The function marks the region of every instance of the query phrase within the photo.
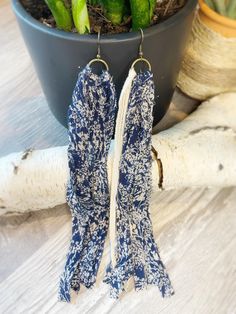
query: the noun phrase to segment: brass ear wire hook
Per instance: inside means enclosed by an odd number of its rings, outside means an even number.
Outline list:
[[[139,47],[139,57],[142,58],[143,58],[143,54],[142,47],[144,39],[144,34],[142,29],[140,27],[141,37],[141,41]]]
[[[149,71],[151,71],[151,65],[149,61],[145,58],[143,56],[143,52],[142,48],[144,39],[144,34],[142,29],[140,27],[141,37],[141,41],[139,47],[139,58],[136,59],[133,63],[131,67],[134,68],[134,65],[135,67],[136,63],[141,62],[145,62],[148,66]]]
[[[97,53],[96,58],[92,59],[89,63],[89,66],[91,66],[91,64],[95,62],[100,62],[104,64],[102,65],[105,65],[107,72],[109,69],[108,65],[101,57],[101,52],[100,37],[100,28],[98,32],[97,45]]]
[[[100,40],[100,29],[99,27],[97,42],[97,57],[96,55],[97,59],[101,59],[101,55]]]

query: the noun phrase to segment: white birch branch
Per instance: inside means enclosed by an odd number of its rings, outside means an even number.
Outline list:
[[[163,189],[174,189],[186,187],[209,187],[214,186],[219,187],[236,186],[236,93],[229,93],[217,96],[205,102],[193,113],[184,120],[171,128],[153,136],[153,145],[157,152],[163,166]],[[22,153],[14,153],[0,159],[0,215],[11,211],[20,212],[50,208],[65,202],[65,189],[68,176],[67,147],[55,147],[50,149],[29,151]],[[160,179],[157,162],[153,159],[153,193],[160,190]],[[111,148],[108,165],[109,177],[111,173],[112,152]]]

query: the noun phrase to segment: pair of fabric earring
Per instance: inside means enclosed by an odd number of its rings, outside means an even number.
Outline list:
[[[68,112],[68,122],[69,140],[68,155],[70,174],[67,190],[67,200],[72,214],[72,236],[64,270],[60,278],[59,291],[59,300],[69,302],[71,298],[70,293],[71,289],[78,292],[81,284],[90,289],[94,285],[101,260],[105,241],[109,228],[111,260],[107,267],[104,282],[110,285],[110,297],[118,298],[128,280],[133,277],[136,290],[140,290],[150,284],[158,285],[163,297],[172,295],[174,292],[165,268],[161,260],[154,237],[149,212],[149,204],[151,193],[151,168],[152,164],[151,149],[152,113],[154,102],[154,87],[153,76],[150,63],[144,58],[142,53],[143,31],[141,30],[142,39],[140,44],[139,57],[132,65],[120,95],[118,107],[115,88],[107,63],[100,57],[100,46],[98,46],[98,55],[79,74]],[[113,160],[110,183],[108,179],[107,162],[115,125],[115,137],[113,143]],[[99,75],[92,73],[91,64],[98,61],[105,65],[106,69]],[[149,69],[137,74],[134,67],[140,61],[147,63]]]

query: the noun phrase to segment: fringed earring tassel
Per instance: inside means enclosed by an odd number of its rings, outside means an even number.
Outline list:
[[[113,156],[114,154],[113,165],[113,170],[111,175],[110,198],[110,216],[109,220],[110,230],[109,232],[110,242],[111,262],[114,267],[116,263],[115,251],[116,239],[116,205],[117,207],[116,200],[116,195],[118,187],[119,181],[119,168],[122,151],[123,145],[123,140],[125,124],[125,120],[128,106],[129,97],[132,85],[133,80],[136,74],[135,70],[131,69],[129,72],[128,77],[125,82],[121,92],[118,106],[119,110],[117,115],[116,122],[115,136],[113,144],[114,149]]]
[[[60,279],[59,292],[59,300],[69,302],[71,301],[70,292],[71,288],[78,293],[81,283],[88,288],[94,284],[101,259],[108,227],[109,213],[109,191],[107,169],[107,163],[108,153],[114,129],[114,121],[117,107],[116,102],[115,88],[110,75],[108,71],[104,71],[100,76],[92,73],[89,65],[79,75],[77,83],[73,93],[72,102],[68,112],[69,120],[68,125],[69,137],[68,160],[69,158],[70,177],[67,190],[67,201],[70,207],[72,215],[72,237],[64,271]]]
[[[113,213],[113,218],[111,222],[110,228],[117,228],[112,232],[113,252],[115,243],[115,266],[112,262],[107,269],[106,277],[104,281],[110,285],[110,291],[111,297],[118,298],[125,285],[129,278],[133,276],[136,290],[142,289],[149,284],[154,284],[158,286],[164,297],[173,294],[173,289],[163,264],[161,261],[153,235],[152,227],[149,215],[149,204],[151,192],[151,167],[152,163],[151,150],[152,112],[154,101],[154,85],[152,73],[148,71],[134,75],[128,101],[128,109],[122,113],[125,117],[125,124],[122,131],[116,128],[115,139],[116,146],[114,150],[120,151],[120,142],[117,138],[123,137],[123,141],[121,154],[119,158],[119,163],[114,164],[113,166],[119,167],[118,176],[118,182],[114,185],[117,189],[116,191],[115,206],[110,208]],[[113,168],[113,174],[118,170]],[[118,117],[120,112],[119,108]]]
[[[110,208],[109,227],[110,249],[110,253],[111,261],[107,267],[104,282],[110,284],[115,280],[118,285],[122,285],[122,282],[118,283],[117,277],[121,274],[116,273],[117,255],[119,256],[116,251],[117,249],[117,237],[116,233],[117,215],[117,193],[119,181],[119,174],[120,160],[122,155],[123,143],[123,139],[125,127],[125,123],[128,106],[129,98],[132,86],[133,80],[136,75],[135,69],[130,69],[128,76],[123,86],[120,96],[118,108],[119,108],[116,120],[115,138],[113,144],[114,151],[113,152],[114,159],[113,160],[111,180],[110,189]],[[130,237],[128,225],[128,216],[123,221],[122,226],[126,232],[123,235],[125,241],[129,242],[128,246],[118,247],[123,250],[123,256],[126,256],[127,261],[129,261],[130,250],[130,242],[129,241]],[[125,213],[121,216],[124,217]],[[129,270],[132,270],[131,266]]]

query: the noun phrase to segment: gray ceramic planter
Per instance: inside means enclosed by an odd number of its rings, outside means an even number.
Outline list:
[[[66,127],[67,121],[67,109],[70,102],[73,89],[76,81],[78,71],[78,66],[84,67],[91,59],[95,57],[97,48],[97,35],[80,35],[49,28],[36,20],[29,15],[22,6],[19,0],[12,0],[13,7],[24,39],[27,46],[50,108],[55,117]],[[184,8],[164,22],[144,30],[144,40],[143,49],[145,57],[150,61],[154,75],[156,90],[156,104],[154,108],[154,121],[153,125],[156,125],[164,115],[168,108],[173,94],[187,37],[190,31],[194,10],[197,0],[189,0]],[[116,85],[118,94],[127,75],[130,65],[137,56],[140,39],[140,32],[131,32],[114,35],[103,35],[101,39],[101,52],[102,56],[108,63]]]

